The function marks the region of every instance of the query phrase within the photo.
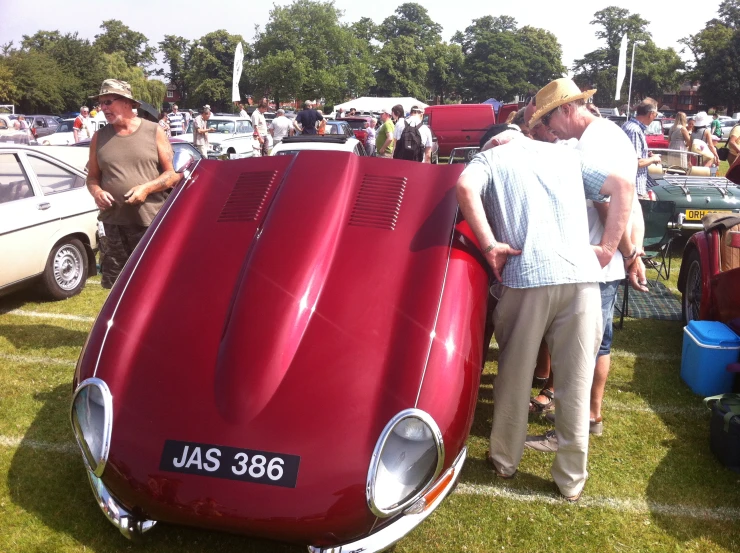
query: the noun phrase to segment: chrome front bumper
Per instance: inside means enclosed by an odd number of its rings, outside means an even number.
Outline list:
[[[454,488],[456,484],[467,456],[467,448],[463,448],[450,469],[439,476],[437,482],[444,480],[452,473],[452,477],[441,492],[427,505],[424,495],[393,522],[374,533],[362,539],[346,544],[326,548],[310,546],[308,548],[309,553],[378,553],[390,547],[404,537],[427,518],[435,510]]]
[[[89,470],[87,470],[88,477],[96,499],[99,506],[110,522],[127,538],[131,540],[136,540],[156,525],[156,521],[137,518],[121,505],[112,496],[100,479]]]

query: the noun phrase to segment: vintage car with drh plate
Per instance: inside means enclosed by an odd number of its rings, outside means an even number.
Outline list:
[[[710,214],[703,219],[704,230],[693,235],[685,246],[678,282],[678,287],[682,294],[683,317],[685,323],[694,320],[714,320],[726,323],[736,332],[740,334],[740,216],[733,214]]]
[[[648,171],[647,187],[649,199],[675,202],[674,218],[669,224],[670,228],[680,229],[689,234],[703,229],[702,218],[708,213],[740,213],[740,186],[728,178],[711,176],[711,168],[698,166],[687,167],[674,163],[680,160],[682,155],[687,160],[694,159],[697,164],[701,158],[698,154],[665,149],[657,149],[652,151],[662,156],[663,166],[649,166]]]
[[[112,289],[83,348],[74,376],[71,421],[95,498],[110,521],[127,537],[136,537],[161,521],[308,545],[311,552],[382,551],[399,540],[431,514],[456,485],[467,454],[466,441],[472,423],[483,359],[489,273],[473,236],[459,214],[454,187],[463,165],[440,166],[357,156],[349,152],[301,151],[295,155],[226,161],[201,160],[189,178],[175,188]]]

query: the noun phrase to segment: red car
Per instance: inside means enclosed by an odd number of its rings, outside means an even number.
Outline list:
[[[395,543],[433,512],[455,485],[467,455],[465,443],[473,420],[483,356],[488,274],[474,238],[459,214],[454,187],[463,165],[440,166],[360,157],[345,152],[305,151],[296,155],[227,161],[201,160],[189,178],[176,187],[126,266],[95,322],[75,370],[71,420],[95,496],[106,516],[125,536],[134,537],[162,521],[309,545],[310,552],[379,551]]]
[[[662,119],[655,119],[647,128],[645,132],[646,140],[649,149],[658,148],[669,148],[670,142],[664,133],[664,130],[662,124],[663,123]]]
[[[347,122],[350,126],[356,138],[364,145],[367,139],[366,123],[372,125],[372,117],[358,116],[353,117],[344,117],[339,120]]]
[[[706,216],[703,220],[708,230],[695,233],[689,240],[685,248],[677,286],[682,293],[683,315],[686,323],[692,320],[714,320],[727,323],[735,330],[740,332],[740,216],[733,214],[715,214]],[[709,220],[715,221],[714,225],[708,225]]]

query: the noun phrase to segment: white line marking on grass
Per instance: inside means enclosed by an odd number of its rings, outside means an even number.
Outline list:
[[[696,506],[663,504],[642,500],[622,499],[607,497],[588,497],[587,492],[575,506],[583,508],[605,508],[632,514],[649,514],[709,520],[730,521],[738,520],[740,516],[740,509],[734,508],[711,508]],[[553,495],[525,489],[519,490],[510,490],[483,485],[460,483],[455,492],[462,495],[471,495],[495,497],[522,502],[538,502],[550,504],[565,504],[565,502]]]
[[[681,361],[681,355],[672,353],[636,353],[622,350],[612,349],[611,354],[613,357],[644,360],[655,361]]]
[[[656,405],[648,406],[629,404],[612,400],[607,397],[604,400],[604,406],[610,410],[626,412],[633,412],[654,413],[659,415],[664,414],[689,415],[693,415],[705,413],[709,414],[708,408],[701,406],[686,406]]]
[[[92,284],[101,285],[101,281],[99,280],[88,279],[86,282],[88,284]]]
[[[96,319],[94,317],[71,315],[67,314],[38,312],[19,309],[15,309],[10,311],[0,312],[0,314],[4,314],[29,317],[46,318],[69,320],[84,322],[92,322]]]
[[[58,365],[62,365],[75,366],[77,362],[72,360],[47,357],[25,356],[12,354],[0,353],[0,359],[5,359],[11,361],[22,363],[34,363]]]
[[[73,453],[77,451],[77,449],[73,443],[54,443],[25,439],[22,437],[18,437],[0,436],[0,446],[13,448],[18,447],[24,447],[41,450],[64,453]]]

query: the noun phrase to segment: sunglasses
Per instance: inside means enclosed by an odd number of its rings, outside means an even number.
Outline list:
[[[100,105],[103,106],[109,106],[114,102],[118,100],[119,100],[119,98],[116,98],[112,99],[111,101],[111,99],[104,101],[100,102]]]
[[[555,114],[554,113],[560,109],[560,107],[557,107],[551,111],[541,117],[541,121],[543,125],[549,127],[551,117]]]

